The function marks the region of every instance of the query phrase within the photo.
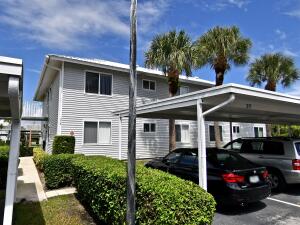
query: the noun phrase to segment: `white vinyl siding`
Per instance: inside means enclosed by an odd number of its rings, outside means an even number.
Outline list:
[[[115,111],[128,108],[128,97],[129,77],[128,73],[105,69],[101,69],[77,64],[65,63],[65,70],[63,86],[63,99],[61,125],[61,135],[68,135],[73,131],[76,140],[75,153],[90,155],[103,155],[115,158],[119,158],[119,116],[112,113]],[[137,158],[148,158],[165,156],[169,151],[169,120],[165,119],[157,119],[137,118],[136,127],[136,154]],[[168,88],[168,84],[165,77],[157,78],[140,72],[137,77],[137,105],[139,105],[152,101],[169,97]],[[107,74],[112,76],[112,96],[106,96],[98,94],[85,94],[85,72],[90,71],[102,74]],[[100,130],[97,130],[98,143],[84,144],[84,128],[83,121],[100,122],[110,122],[110,144],[100,144]],[[176,144],[177,148],[186,147],[197,147],[197,125],[196,121],[184,121],[176,120],[176,124],[189,124],[189,143],[177,142]],[[128,128],[128,117],[122,118],[122,126],[121,131],[122,135],[121,146],[122,147],[121,158],[126,160],[127,156]],[[143,80],[150,80],[155,81],[155,91],[150,91],[143,88]],[[223,134],[224,143],[229,141],[229,123],[220,122],[224,129]],[[184,86],[189,87],[189,92],[200,90],[204,88],[203,86],[182,82]],[[155,124],[155,132],[144,132],[144,123]],[[253,125],[245,130],[250,131],[253,137]],[[102,131],[108,134],[109,127],[105,127]],[[214,144],[207,139],[208,147]],[[241,136],[245,134],[241,124]],[[106,142],[109,138],[107,136],[103,142]],[[212,122],[206,122],[207,126]]]

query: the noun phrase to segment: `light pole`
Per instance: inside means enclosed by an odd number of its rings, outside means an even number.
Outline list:
[[[128,225],[134,225],[135,223],[136,202],[135,201],[136,189],[135,185],[136,185],[135,179],[136,181],[136,89],[137,91],[136,84],[137,77],[136,70],[136,47],[137,43],[136,38],[136,33],[137,27],[136,20],[136,16],[137,0],[131,0],[130,19],[130,72],[129,95],[129,108],[128,131],[128,153],[127,176],[127,211],[126,220]]]

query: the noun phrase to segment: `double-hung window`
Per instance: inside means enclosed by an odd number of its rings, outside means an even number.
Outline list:
[[[177,124],[175,125],[176,137],[176,142],[188,143],[190,142],[190,138],[189,125],[187,124]]]
[[[111,144],[111,122],[93,122],[88,121],[84,122],[84,144]]]
[[[112,95],[112,76],[107,74],[104,74],[92,72],[86,72],[85,81],[85,92],[88,93],[98,94],[105,95]]]
[[[254,127],[254,133],[255,137],[263,137],[263,127]]]
[[[236,134],[240,133],[240,127],[238,126],[234,126],[232,127],[233,129],[233,133],[237,133]]]
[[[144,80],[143,79],[142,84],[144,90],[148,90],[155,91],[156,89],[156,82],[152,80]]]
[[[154,123],[144,123],[144,132],[147,133],[152,133],[156,132],[156,124]]]
[[[180,86],[177,91],[176,95],[181,95],[189,93],[189,87],[187,86]]]
[[[215,127],[212,125],[209,126],[209,131],[210,141],[215,141]],[[222,126],[219,126],[220,138],[221,141],[223,141],[223,131]]]

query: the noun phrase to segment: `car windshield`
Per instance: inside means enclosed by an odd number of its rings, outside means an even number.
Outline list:
[[[300,142],[296,142],[295,145],[298,155],[300,156]]]
[[[229,152],[220,152],[214,151],[216,152],[212,152],[208,153],[207,157],[209,162],[218,167],[220,167],[224,169],[230,169],[235,170],[252,168],[253,166],[248,160],[236,154]]]

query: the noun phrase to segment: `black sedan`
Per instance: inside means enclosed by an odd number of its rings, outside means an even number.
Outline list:
[[[268,173],[265,167],[262,167],[255,164],[242,157],[236,153],[230,151],[210,148],[207,151],[207,180],[208,190],[215,198],[219,203],[226,204],[244,204],[259,201],[269,196],[271,192],[270,187],[270,183],[268,177]],[[145,164],[145,166],[165,171],[185,179],[198,183],[198,149],[176,149],[163,158],[155,159]]]

